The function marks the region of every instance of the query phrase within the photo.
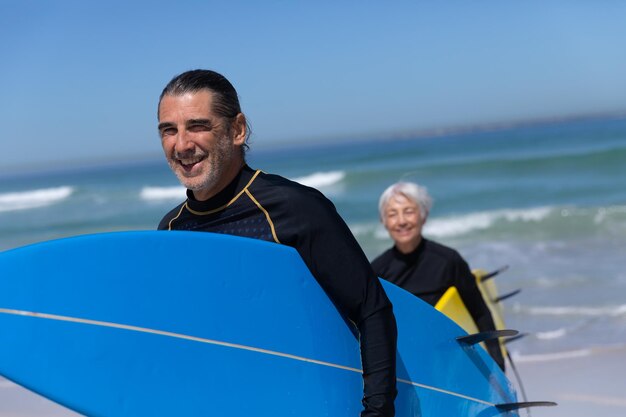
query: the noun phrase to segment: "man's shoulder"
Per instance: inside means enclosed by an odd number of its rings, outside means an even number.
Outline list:
[[[280,175],[268,173],[261,171],[255,180],[251,185],[251,191],[261,192],[265,194],[272,194],[285,199],[295,204],[311,204],[322,203],[327,204],[331,202],[318,190],[289,179]]]
[[[271,186],[283,188],[287,190],[292,190],[296,192],[299,192],[311,190],[317,191],[317,190],[280,175],[266,172],[261,170],[258,175],[257,179],[255,180],[254,184],[261,184],[267,186]]]

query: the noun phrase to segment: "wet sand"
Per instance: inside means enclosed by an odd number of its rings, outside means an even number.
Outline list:
[[[574,355],[555,360],[516,360],[516,366],[521,376],[527,396],[529,401],[556,401],[559,406],[534,408],[520,411],[520,417],[530,416],[535,417],[621,417],[626,416],[626,349],[622,348],[594,353],[586,356]],[[0,379],[0,417],[77,417],[77,414],[24,389],[4,379]],[[509,377],[516,385],[514,375],[509,371]],[[444,417],[442,416],[423,416],[427,417]]]
[[[607,349],[601,352],[595,352],[586,356],[579,356],[575,355],[557,360],[528,362],[520,361],[516,365],[522,379],[527,396],[529,401],[553,401],[559,404],[555,407],[530,408],[532,417],[621,417],[626,416],[626,349],[622,348],[613,350]],[[529,415],[522,410],[520,417]]]
[[[0,377],[0,417],[76,417],[80,415],[63,407],[9,381]]]

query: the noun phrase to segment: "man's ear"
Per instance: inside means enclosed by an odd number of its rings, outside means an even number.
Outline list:
[[[244,145],[247,135],[247,125],[245,116],[243,113],[239,113],[234,119],[231,127],[233,134],[232,138],[233,140],[233,144],[241,146]]]

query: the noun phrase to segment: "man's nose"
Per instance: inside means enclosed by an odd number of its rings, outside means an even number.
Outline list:
[[[179,153],[183,153],[193,149],[194,148],[194,144],[190,139],[186,131],[182,130],[178,132],[175,145],[175,150]]]

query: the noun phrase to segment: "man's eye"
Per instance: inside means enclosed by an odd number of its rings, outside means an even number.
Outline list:
[[[210,126],[205,124],[193,124],[195,125],[190,125],[188,128],[189,131],[194,132],[200,132],[207,131],[211,130]]]
[[[176,133],[176,129],[174,128],[166,128],[161,130],[161,136],[166,136],[175,135]]]

